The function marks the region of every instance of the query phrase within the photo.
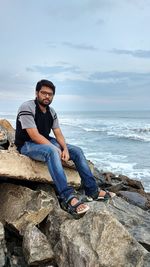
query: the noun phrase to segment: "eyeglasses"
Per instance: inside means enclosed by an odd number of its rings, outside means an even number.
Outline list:
[[[53,95],[53,93],[49,93],[45,91],[40,91],[40,92],[45,98],[48,94],[48,97],[52,97]]]

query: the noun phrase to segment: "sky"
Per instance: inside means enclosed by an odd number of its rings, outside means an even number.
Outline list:
[[[150,0],[67,0],[23,0],[0,0],[0,108],[0,112],[15,112],[23,102],[35,98],[35,87],[37,82],[42,79],[47,79],[52,81],[56,86],[56,93],[53,103],[53,107],[57,110],[138,110],[150,110],[149,104],[150,96],[150,32],[149,28],[150,22]]]

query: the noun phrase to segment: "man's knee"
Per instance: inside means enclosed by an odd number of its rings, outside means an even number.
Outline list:
[[[45,145],[47,146],[44,148],[44,153],[46,161],[47,160],[49,160],[49,158],[58,158],[58,155],[60,159],[59,151],[58,148],[53,145],[54,146],[49,145]]]
[[[72,148],[72,152],[76,155],[78,156],[83,155],[83,151],[80,147],[76,146],[73,146]]]

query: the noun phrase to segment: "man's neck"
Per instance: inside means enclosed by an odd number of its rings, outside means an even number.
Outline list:
[[[39,106],[42,112],[45,113],[46,113],[46,107],[43,106],[39,104]]]

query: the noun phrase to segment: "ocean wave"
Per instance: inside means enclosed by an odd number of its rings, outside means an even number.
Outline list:
[[[147,127],[143,128],[137,128],[131,130],[138,133],[150,133],[150,127],[146,128]]]
[[[97,128],[93,129],[95,128],[90,128],[82,127],[83,130],[87,132],[107,132],[107,129],[106,128],[96,129]]]
[[[109,132],[108,134],[109,136],[113,136],[118,138],[127,139],[135,141],[148,142],[150,142],[150,135],[144,135],[146,136],[133,134],[131,133],[132,134],[128,133],[115,133]]]
[[[81,128],[85,131],[87,132],[96,133],[96,134],[101,133],[99,134],[104,133],[108,135],[108,136],[115,137],[120,139],[121,138],[137,141],[150,142],[150,129],[126,129],[128,130],[122,129],[115,129],[117,130],[105,128],[98,129],[94,129],[90,128],[80,127]]]
[[[79,129],[89,133],[98,134],[104,134],[104,133],[108,136],[109,136],[121,139],[119,138],[122,138],[137,141],[150,142],[150,125],[145,126],[141,127],[135,127],[135,125],[121,125],[117,124],[113,125],[96,125],[98,126],[90,125],[88,126],[79,124],[75,126],[75,123],[73,122],[72,121],[71,125],[66,123],[64,124],[63,122],[63,125],[81,128]]]

